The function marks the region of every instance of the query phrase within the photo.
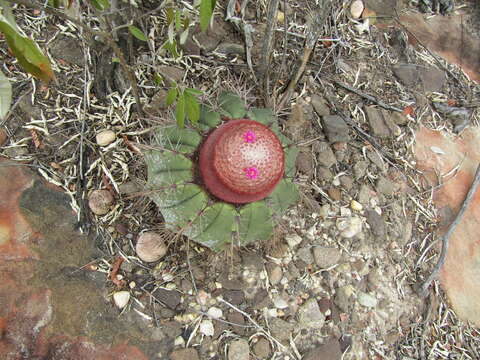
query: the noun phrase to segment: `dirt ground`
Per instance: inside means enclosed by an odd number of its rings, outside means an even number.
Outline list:
[[[480,90],[455,63],[451,65],[422,46],[398,20],[398,16],[418,12],[413,1],[365,1],[364,18],[353,18],[350,1],[334,0],[331,9],[317,8],[315,0],[281,1],[269,66],[264,72],[260,67],[267,12],[266,1],[249,2],[239,23],[252,26],[252,47],[245,46],[245,28],[225,19],[226,1],[218,1],[212,28],[203,34],[194,26],[178,60],[160,47],[168,36],[163,10],[155,11],[156,3],[145,1],[140,4],[153,12],[137,24],[149,36],[149,43],[130,38],[121,31],[119,42],[137,78],[144,114],[140,114],[128,78],[109,47],[70,23],[36,10],[19,8],[14,13],[26,33],[32,35],[51,58],[57,79],[47,87],[21,71],[2,39],[0,50],[5,60],[1,68],[13,82],[14,102],[11,114],[1,126],[8,138],[0,147],[0,155],[32,166],[43,177],[68,193],[82,230],[93,235],[98,256],[89,265],[104,278],[100,292],[114,308],[113,294],[127,290],[130,301],[117,315],[129,326],[141,329],[153,345],[143,349],[150,359],[479,359],[480,331],[456,318],[436,280],[424,299],[416,291],[436,263],[440,246],[436,232],[442,216],[433,205],[431,186],[417,168],[412,150],[418,126],[455,132],[456,127],[478,125],[478,109],[473,106],[468,124],[452,122],[431,104],[436,101],[449,106],[476,103]],[[141,151],[149,147],[154,129],[174,121],[173,108],[164,106],[166,91],[173,81],[204,91],[201,101],[214,105],[221,90],[233,91],[245,99],[248,106],[273,107],[283,131],[300,149],[295,180],[301,192],[301,201],[284,216],[270,241],[241,248],[233,246],[218,254],[180,237],[170,235],[163,227],[161,212],[145,194],[146,168]],[[141,261],[135,251],[136,238],[145,230],[162,233],[169,242],[167,255],[153,264]],[[285,103],[281,103],[282,94],[299,67],[306,41],[322,11],[329,11],[302,77]],[[107,215],[92,215],[86,199],[95,189],[107,189],[116,200]],[[459,2],[455,11],[472,14],[473,24],[479,7],[473,2]],[[95,136],[106,128],[115,132],[111,142],[100,147]],[[83,20],[93,29],[99,24],[86,12]],[[110,274],[115,263],[120,265],[113,282]],[[262,82],[267,72],[270,79],[267,92]],[[163,82],[156,85],[155,74],[163,76]]]

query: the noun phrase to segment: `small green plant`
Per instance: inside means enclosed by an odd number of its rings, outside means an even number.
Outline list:
[[[185,118],[187,118],[192,124],[196,124],[200,117],[200,105],[196,97],[202,94],[200,90],[189,88],[181,89],[176,83],[167,91],[166,105],[169,106],[176,102],[175,116],[177,124],[179,127],[183,128],[185,124]]]

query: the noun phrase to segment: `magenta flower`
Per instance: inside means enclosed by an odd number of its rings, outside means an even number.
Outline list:
[[[250,168],[245,168],[244,170],[247,178],[252,179],[256,179],[258,176],[259,172],[257,168],[255,167],[248,167]]]
[[[249,130],[244,133],[244,139],[246,143],[254,143],[256,139],[256,136],[254,132]]]

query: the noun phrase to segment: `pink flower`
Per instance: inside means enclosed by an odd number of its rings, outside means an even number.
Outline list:
[[[256,139],[256,136],[254,132],[249,130],[244,133],[244,139],[246,143],[254,143]]]
[[[250,168],[245,168],[244,170],[247,178],[252,179],[256,179],[258,176],[259,172],[257,168],[255,167],[248,167]]]

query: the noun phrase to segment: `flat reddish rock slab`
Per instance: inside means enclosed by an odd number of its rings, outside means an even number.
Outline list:
[[[434,16],[428,19],[422,14],[412,12],[400,15],[400,23],[406,27],[415,37],[409,36],[409,40],[414,43],[418,40],[431,51],[442,57],[450,63],[459,65],[472,81],[480,82],[480,58],[478,54],[480,53],[480,40],[470,35],[465,19],[465,15]]]
[[[99,290],[91,280],[81,276],[80,267],[91,259],[93,248],[90,241],[75,230],[75,217],[68,205],[68,198],[48,184],[34,176],[27,166],[0,158],[0,347],[0,358],[5,360],[28,359],[57,359],[68,360],[99,359],[103,360],[126,359],[144,360],[148,358],[139,348],[127,344],[132,326],[127,328],[118,321],[118,314],[102,297]],[[138,338],[133,338],[133,342],[138,342]]]
[[[444,185],[434,192],[434,202],[442,215],[443,231],[449,226],[458,212],[472,183],[477,166],[480,162],[480,128],[470,128],[466,130],[459,136],[454,136],[420,127],[416,134],[415,155],[417,159],[417,168],[423,171],[432,184],[437,184],[437,178],[436,174],[445,175],[460,164],[460,168],[455,176],[444,180]],[[446,261],[440,275],[442,286],[446,292],[451,303],[458,316],[465,321],[469,321],[480,327],[480,288],[479,284],[480,268],[480,193],[478,189],[471,204],[450,240]]]

